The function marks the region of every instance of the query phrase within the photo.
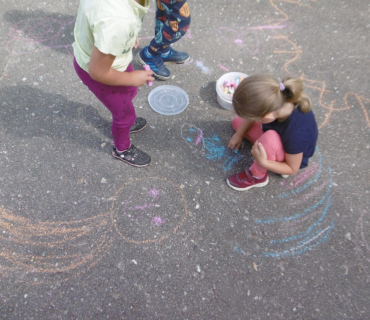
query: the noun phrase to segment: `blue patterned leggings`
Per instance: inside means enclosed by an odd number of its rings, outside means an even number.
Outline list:
[[[169,50],[169,46],[183,37],[189,28],[191,18],[187,0],[156,0],[155,38],[151,40],[150,45],[151,49],[159,54],[167,52]]]

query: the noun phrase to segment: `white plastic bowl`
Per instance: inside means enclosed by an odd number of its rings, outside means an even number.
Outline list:
[[[225,74],[219,78],[216,84],[217,100],[220,105],[224,108],[228,110],[233,110],[232,101],[232,96],[229,96],[223,92],[220,86],[226,81],[230,81],[234,80],[240,76],[244,77],[244,78],[248,77],[248,75],[240,72],[231,72]]]

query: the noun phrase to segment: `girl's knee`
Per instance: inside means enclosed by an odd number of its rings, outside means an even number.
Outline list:
[[[242,118],[238,116],[237,116],[233,118],[232,121],[232,126],[235,131],[237,131],[237,130],[240,126],[243,121],[243,118]]]
[[[285,157],[285,153],[280,135],[275,131],[273,130],[268,130],[259,138],[259,142],[262,144],[266,152],[268,160],[279,161],[284,161]]]
[[[282,145],[282,143],[280,135],[274,130],[269,130],[265,132],[260,136],[259,141],[262,145]]]

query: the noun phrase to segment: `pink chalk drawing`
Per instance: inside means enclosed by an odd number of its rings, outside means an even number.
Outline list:
[[[131,243],[157,243],[173,235],[183,224],[187,216],[187,206],[184,195],[180,188],[165,179],[161,178],[146,177],[142,179],[137,179],[127,182],[115,195],[115,204],[112,204],[110,212],[112,222],[115,230],[122,239]]]
[[[154,198],[158,197],[159,195],[159,191],[155,189],[151,189],[153,190],[150,190],[149,195]]]
[[[316,174],[318,172],[319,168],[318,164],[316,163],[314,163],[302,172],[298,174],[294,178],[292,182],[289,181],[289,180],[282,183],[283,186],[285,186],[289,184],[291,189],[296,187],[305,181],[311,176]]]
[[[39,18],[35,19],[29,19],[21,21],[11,27],[8,35],[12,38],[5,44],[5,49],[13,54],[20,55],[40,52],[52,49],[64,49],[71,56],[73,56],[72,49],[71,51],[73,38],[67,37],[64,32],[67,26],[74,24],[75,20],[68,21],[66,22],[51,18]]]
[[[249,48],[252,55],[256,55],[259,51],[259,47],[260,45],[258,36],[257,32],[265,30],[273,30],[285,28],[285,25],[265,25],[267,26],[262,26],[248,27],[241,30],[237,30],[226,27],[220,27],[219,30],[220,38],[224,39],[227,43],[234,44],[240,47],[244,46],[245,47]]]
[[[162,217],[156,216],[152,218],[151,223],[151,224],[155,226],[159,226],[163,224],[165,222],[160,218]]]
[[[328,182],[322,184],[316,188],[312,192],[303,194],[301,199],[295,201],[295,205],[299,205],[306,202],[320,194],[322,190],[327,188],[330,184],[330,181],[326,181]]]
[[[197,134],[197,138],[195,143],[196,147],[201,141],[202,143],[203,137],[203,131],[201,129],[197,128],[196,127]]]
[[[230,70],[220,64],[219,63],[219,67],[224,70],[228,72],[230,71]]]
[[[129,204],[132,197],[129,197],[126,201],[122,202],[124,203],[123,213],[128,219],[137,221],[144,216],[148,209],[152,207],[157,208],[161,207],[159,206],[161,205],[153,203],[149,203],[142,205],[135,205],[133,209],[130,210],[131,213],[126,213],[128,212],[127,208]],[[155,193],[156,191],[157,193],[154,198],[155,198],[159,195],[158,191],[154,189]],[[153,191],[152,189],[149,193],[150,196],[153,196]]]
[[[234,42],[236,44],[240,46],[243,44],[243,40],[238,38],[239,39],[235,39]]]

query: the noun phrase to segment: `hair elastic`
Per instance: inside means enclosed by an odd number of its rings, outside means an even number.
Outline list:
[[[281,82],[280,81],[279,86],[281,91],[284,91],[285,89],[285,87],[283,83]]]

